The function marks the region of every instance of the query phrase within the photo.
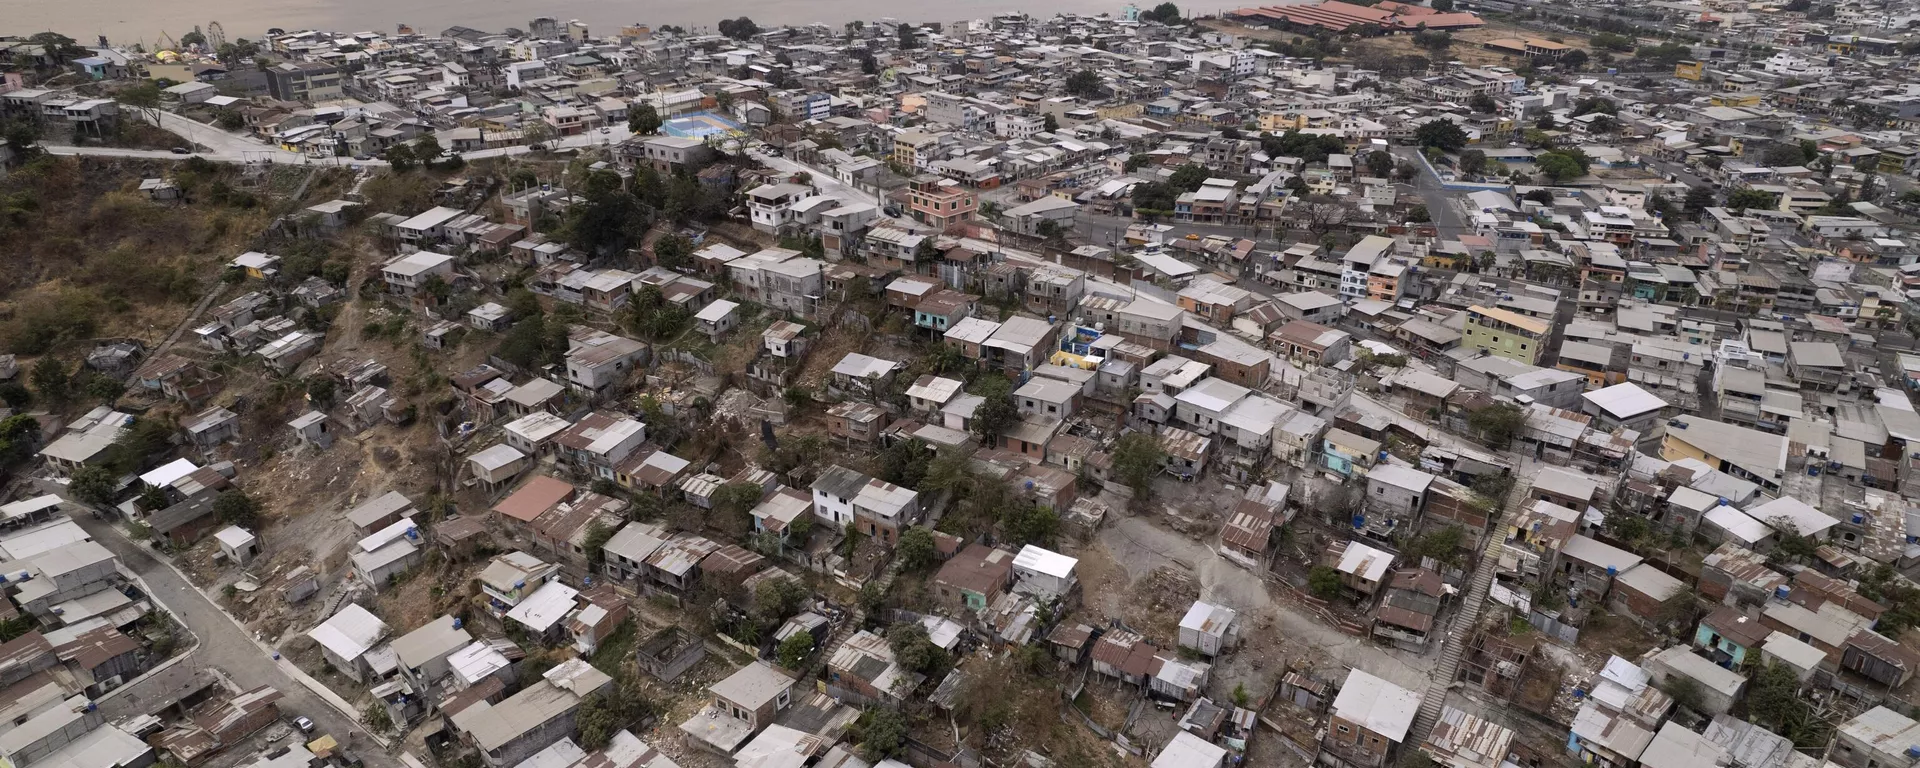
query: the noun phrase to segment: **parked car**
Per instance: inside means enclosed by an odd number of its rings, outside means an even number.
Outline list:
[[[169,149],[170,152],[177,155],[187,155],[192,154],[192,148],[176,146]]]
[[[309,718],[305,716],[298,716],[293,720],[293,724],[302,734],[312,734],[316,727],[315,723]]]

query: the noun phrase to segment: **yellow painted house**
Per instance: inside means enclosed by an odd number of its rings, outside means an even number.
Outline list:
[[[1697,82],[1702,80],[1705,75],[1705,66],[1702,61],[1681,61],[1676,64],[1674,74],[1676,78]]]
[[[1550,325],[1545,321],[1506,310],[1475,305],[1468,308],[1462,335],[1462,346],[1486,351],[1494,355],[1533,365],[1537,364],[1550,332]]]

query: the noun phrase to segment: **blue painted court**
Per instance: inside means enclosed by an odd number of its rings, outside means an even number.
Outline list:
[[[741,135],[746,133],[739,124],[717,114],[703,111],[684,115],[665,120],[662,126],[663,132],[674,137],[701,139],[716,135]]]

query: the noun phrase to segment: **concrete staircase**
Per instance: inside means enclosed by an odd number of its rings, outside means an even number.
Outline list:
[[[1487,540],[1463,601],[1450,624],[1444,648],[1409,734],[1409,744],[1418,745],[1423,743],[1439,720],[1449,692],[1454,684],[1469,634],[1476,625],[1498,568],[1499,555],[1504,546],[1503,532],[1509,521],[1516,519],[1530,486],[1522,482],[1516,482],[1504,502],[1501,515],[1487,533]]]

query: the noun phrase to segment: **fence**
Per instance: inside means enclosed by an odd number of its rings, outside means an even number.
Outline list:
[[[1537,611],[1531,611],[1529,617],[1529,623],[1544,634],[1570,645],[1577,643],[1579,631],[1577,627],[1561,622],[1557,619]]]

